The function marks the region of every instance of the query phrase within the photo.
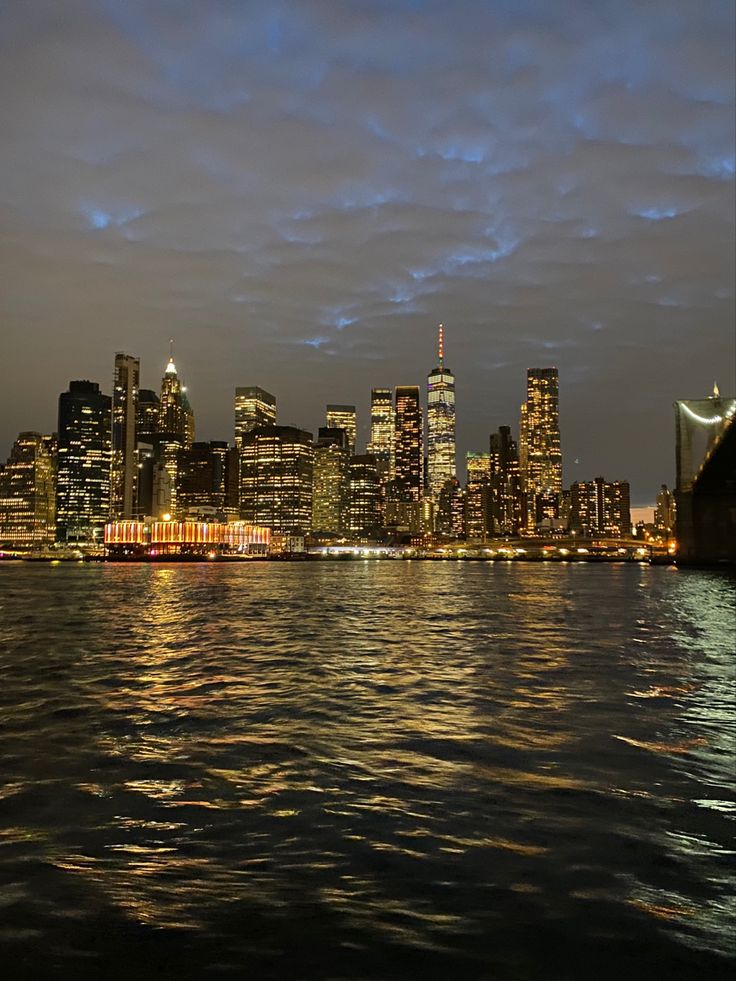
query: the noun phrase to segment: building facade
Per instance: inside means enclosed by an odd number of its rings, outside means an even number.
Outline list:
[[[194,417],[184,388],[178,375],[172,356],[168,363],[162,378],[159,408],[158,433],[170,440],[177,441],[182,446],[189,446],[194,440]]]
[[[277,426],[256,427],[242,437],[240,455],[240,515],[243,520],[279,532],[295,535],[305,535],[311,530],[314,456],[311,433],[293,427]]]
[[[493,528],[492,505],[493,501],[491,486],[490,453],[468,452],[466,456],[467,478],[465,496],[465,533],[468,540],[475,541],[484,541],[491,536]]]
[[[428,376],[427,395],[427,487],[431,499],[436,502],[446,481],[456,476],[455,376],[444,364],[444,328],[440,324],[438,339],[438,364]]]
[[[348,528],[348,482],[350,457],[347,447],[347,435],[343,429],[323,427],[318,430],[318,440],[314,450],[312,530],[317,534],[340,536],[344,535]]]
[[[603,535],[607,537],[627,537],[631,534],[630,491],[628,482],[624,481],[606,482],[602,476],[588,482],[576,482],[571,485],[571,514],[570,518],[571,530],[584,536]]]
[[[244,435],[256,427],[276,424],[276,397],[257,386],[235,388],[235,443],[239,450]]]
[[[353,405],[337,405],[331,404],[326,406],[326,428],[335,429],[341,429],[345,431],[347,439],[347,444],[348,454],[353,455],[356,451],[357,429],[357,422],[356,407]]]
[[[34,432],[22,432],[13,445],[7,464],[0,472],[0,547],[9,549],[32,550],[50,546],[55,541],[56,445],[55,438]]]
[[[527,398],[521,410],[520,431],[520,470],[522,490],[526,496],[527,508],[527,526],[534,528],[537,522],[537,499],[540,495],[548,499],[552,495],[560,495],[562,491],[562,461],[559,419],[559,378],[557,368],[531,368],[527,374]]]
[[[409,502],[420,502],[422,498],[423,484],[423,421],[420,400],[420,391],[418,386],[398,386],[395,391],[395,435],[394,439],[395,463],[395,472],[394,477],[395,493],[391,495],[395,500]]]
[[[348,530],[355,537],[366,536],[376,532],[380,526],[381,521],[380,502],[380,488],[376,460],[370,453],[362,455],[354,455],[350,458],[349,465]]]
[[[139,359],[119,352],[115,356],[112,403],[111,468],[111,515],[115,518],[132,518],[136,509],[138,468],[137,463],[137,440],[136,436],[140,369]]]
[[[393,396],[392,390],[385,388],[372,388],[371,393],[371,431],[368,452],[375,458],[380,483],[384,484],[393,477],[394,466],[394,443],[395,431]]]
[[[192,514],[212,512],[225,517],[238,518],[238,485],[239,469],[238,450],[223,441],[194,442],[191,447],[179,449],[177,473],[177,507],[182,519]]]
[[[501,425],[496,433],[491,433],[490,440],[489,466],[491,479],[493,533],[497,535],[517,535],[523,526],[523,503],[520,477],[519,456],[516,442],[512,438],[510,427]]]
[[[111,461],[111,397],[101,393],[98,384],[88,381],[71,381],[68,391],[59,396],[56,513],[57,540],[62,543],[86,544],[100,541],[104,526],[110,515]]]

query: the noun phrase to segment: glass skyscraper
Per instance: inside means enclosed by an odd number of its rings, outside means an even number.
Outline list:
[[[383,483],[392,478],[394,469],[394,417],[393,394],[389,388],[372,388],[371,393],[371,432],[368,452],[375,457],[379,481]]]
[[[521,409],[520,438],[519,451],[522,489],[526,496],[528,521],[532,527],[536,522],[536,499],[541,496],[562,495],[562,461],[559,416],[559,381],[557,368],[531,368],[527,374],[527,398]]]
[[[444,364],[444,327],[440,324],[438,339],[438,366],[428,375],[427,416],[428,431],[427,452],[427,482],[429,494],[433,501],[438,501],[443,487],[447,481],[456,475],[455,395],[455,379],[453,374]]]
[[[136,432],[140,366],[139,358],[116,352],[113,385],[112,411],[111,514],[114,518],[132,518],[135,512],[137,492],[137,475]]]
[[[276,397],[256,385],[247,387],[237,387],[235,391],[235,444],[239,449],[243,437],[246,433],[258,426],[275,425],[276,421]]]
[[[395,475],[394,482],[397,500],[408,502],[421,502],[423,483],[422,477],[423,465],[422,431],[423,427],[422,412],[420,402],[420,390],[418,386],[398,386],[395,391]]]
[[[110,514],[111,434],[111,397],[101,393],[98,384],[86,381],[70,381],[69,390],[59,396],[58,435],[58,465],[56,507],[57,540],[63,543],[87,543],[100,539],[104,525]]]
[[[353,405],[339,405],[331,404],[326,406],[326,427],[343,429],[347,437],[347,448],[350,455],[355,454],[356,450],[357,427],[356,412],[356,407]]]

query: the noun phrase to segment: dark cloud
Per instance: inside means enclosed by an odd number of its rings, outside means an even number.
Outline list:
[[[423,383],[434,358],[434,327],[442,319],[448,327],[448,358],[457,376],[460,449],[484,449],[491,426],[517,423],[526,367],[556,363],[560,369],[566,477],[629,477],[637,501],[651,500],[660,481],[673,479],[672,400],[705,394],[716,375],[724,389],[734,389],[734,7],[725,2],[476,2],[161,0],[31,0],[7,5],[0,17],[0,234],[3,411],[0,441],[6,447],[19,429],[53,427],[56,397],[71,377],[92,377],[109,387],[113,352],[121,348],[142,356],[144,385],[157,386],[172,335],[203,438],[231,435],[232,391],[237,384],[260,384],[278,394],[281,419],[316,428],[326,402],[356,401],[365,410],[371,385]]]

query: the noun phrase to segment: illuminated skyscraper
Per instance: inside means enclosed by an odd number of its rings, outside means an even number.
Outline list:
[[[310,530],[312,518],[312,493],[314,452],[311,433],[293,427],[277,426],[265,426],[255,428],[243,436],[241,442],[241,466],[240,513],[243,520],[280,532],[303,536]]]
[[[137,443],[153,444],[155,435],[159,432],[160,402],[158,394],[154,390],[140,389],[138,395],[136,414],[136,435]]]
[[[422,467],[423,461],[422,438],[423,423],[420,402],[419,386],[398,386],[395,391],[395,474],[394,481],[397,500],[419,502],[422,497]]]
[[[31,549],[49,546],[55,540],[55,438],[34,432],[22,432],[13,445],[7,464],[0,472],[0,546],[13,549]]]
[[[172,355],[169,360],[162,379],[158,423],[159,433],[171,439],[178,439],[181,446],[189,446],[193,442],[194,432],[194,417],[187,397],[178,375]]]
[[[557,368],[534,368],[527,371],[527,399],[521,410],[520,441],[521,481],[523,490],[526,494],[529,524],[533,526],[536,520],[536,497],[541,496],[560,495],[562,491],[562,460],[559,421],[559,381]]]
[[[139,358],[116,352],[115,359],[112,406],[111,515],[115,518],[132,518],[135,510],[137,475],[136,432],[140,366]]]
[[[490,435],[490,467],[492,498],[493,533],[505,535],[517,534],[523,526],[523,514],[518,451],[508,426],[500,426],[498,432]]]
[[[465,525],[466,537],[470,540],[485,541],[492,532],[492,504],[490,458],[490,453],[468,452],[466,457],[467,469],[467,479],[465,497]]]
[[[456,475],[455,398],[455,378],[451,371],[444,366],[444,327],[440,324],[438,340],[438,365],[428,376],[427,416],[428,430],[427,457],[427,482],[430,497],[436,502],[439,498],[440,493],[447,480]]]
[[[459,539],[465,536],[465,494],[457,478],[453,477],[448,480],[441,490],[437,506],[436,529],[438,534],[445,537]]]
[[[353,455],[356,451],[357,423],[356,418],[356,408],[352,405],[327,405],[326,410],[326,428],[339,428],[345,430],[347,437],[347,446],[349,454]]]
[[[251,430],[259,426],[276,425],[276,400],[274,396],[257,386],[239,387],[235,389],[235,445],[240,448],[242,437]]]
[[[101,393],[98,384],[87,381],[71,381],[68,391],[59,396],[58,439],[58,461],[56,507],[57,540],[64,543],[87,543],[99,540],[110,511],[111,433],[111,398]]]
[[[674,494],[668,488],[666,484],[662,484],[656,499],[656,505],[654,513],[654,523],[656,531],[662,536],[667,539],[674,535],[676,520],[676,510]]]
[[[573,530],[587,536],[599,534],[611,537],[624,537],[631,534],[630,491],[628,482],[624,481],[606,482],[602,476],[588,482],[576,482],[571,485],[571,526]]]
[[[375,531],[380,526],[380,489],[375,458],[369,454],[351,456],[349,463],[349,490],[348,525],[350,533],[354,536],[363,536]]]
[[[395,431],[393,397],[391,390],[386,388],[372,388],[371,393],[371,432],[368,451],[375,459],[380,483],[384,483],[393,477],[394,461],[394,443]]]
[[[324,427],[319,429],[317,444],[314,451],[312,529],[317,533],[333,535],[343,535],[347,529],[348,521],[348,470],[350,458],[347,447],[347,435],[344,430]]]

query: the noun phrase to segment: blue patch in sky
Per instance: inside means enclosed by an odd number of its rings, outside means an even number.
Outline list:
[[[652,221],[659,221],[672,219],[684,213],[687,209],[671,206],[669,207],[652,207],[641,209],[633,209],[630,213],[637,217]]]

